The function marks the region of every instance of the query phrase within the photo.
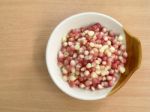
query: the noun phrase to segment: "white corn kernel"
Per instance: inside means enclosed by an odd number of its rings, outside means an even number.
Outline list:
[[[119,37],[117,38],[119,41],[123,41],[123,36],[119,35]]]
[[[94,33],[93,38],[95,41],[97,37]]]
[[[72,74],[73,73],[77,72],[76,71],[74,67],[72,68],[71,69]]]
[[[81,40],[86,40],[86,38],[85,37],[81,37]]]
[[[85,60],[89,60],[89,56],[85,56],[84,60],[85,58]]]
[[[111,46],[110,49],[110,50],[112,53],[115,52],[115,48]]]
[[[91,77],[93,78],[97,78],[99,76],[94,72],[92,72]]]
[[[102,61],[96,60],[95,63],[99,65],[101,62]]]
[[[70,81],[72,81],[76,80],[76,77],[73,75],[72,74],[69,78]]]
[[[98,65],[96,65],[96,69],[99,70],[100,70],[100,66]]]
[[[75,71],[75,73],[77,76],[80,75],[79,71]]]
[[[87,41],[85,37],[81,37],[81,38],[77,40],[81,40],[79,41],[82,42],[84,45]]]
[[[124,73],[125,71],[125,67],[124,66],[120,66],[119,69],[120,73]]]
[[[106,66],[105,70],[107,70],[111,69],[111,66]]]
[[[102,53],[108,48],[108,45],[105,45],[101,47],[99,51]]]
[[[92,56],[90,54],[89,56],[85,56],[85,60],[91,60],[92,58]]]
[[[88,31],[88,35],[92,37],[92,35],[93,37],[95,33],[93,32],[95,31]]]
[[[96,52],[97,54],[98,50],[97,48],[93,48],[94,52]]]
[[[94,57],[91,55],[90,55],[88,56],[88,60],[90,60]]]
[[[90,42],[90,46],[93,47],[95,47],[95,44],[92,42]]]
[[[112,56],[112,53],[111,52],[107,52],[107,56],[110,57]]]
[[[62,73],[65,74],[69,73],[68,72],[63,66],[62,71]]]
[[[66,57],[70,54],[68,52],[64,52],[64,57]]]
[[[101,75],[104,76],[109,74],[109,72],[105,70],[103,70],[102,72],[101,70]]]
[[[82,36],[85,36],[86,33],[84,32],[83,31]]]
[[[63,45],[65,47],[69,44],[66,42],[64,42]]]
[[[123,61],[123,58],[124,57],[120,56],[118,57],[121,62]]]
[[[91,68],[92,66],[91,62],[90,64],[89,62],[86,66],[87,68]]]
[[[88,30],[86,30],[82,33],[86,34],[90,31]]]
[[[79,50],[79,53],[83,53],[84,51],[85,50],[81,47]]]
[[[62,39],[63,42],[66,42],[67,41],[67,37],[65,35]]]
[[[99,75],[101,74],[101,70],[96,70],[96,74]]]
[[[75,46],[75,49],[78,50],[80,49],[80,44],[78,42]]]
[[[105,66],[101,65],[100,68],[102,70],[106,69],[105,68]]]
[[[95,67],[96,65],[96,63],[94,61],[92,64],[92,67]]]
[[[82,39],[80,38],[76,40],[78,41],[76,42],[82,42]]]
[[[105,52],[105,54],[109,57],[111,57],[112,53],[107,49]]]
[[[101,44],[95,44],[95,47],[100,49],[102,46]]]

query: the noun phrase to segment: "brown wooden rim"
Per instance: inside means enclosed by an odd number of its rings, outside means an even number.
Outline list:
[[[128,74],[128,78],[123,82],[119,84],[116,88],[114,87],[116,86],[112,87],[115,88],[115,89],[113,89],[109,92],[107,96],[113,95],[116,91],[117,92],[122,86],[123,88],[123,86],[130,78],[137,69],[139,69],[140,65],[141,65],[142,55],[142,49],[140,40],[136,37],[131,35],[130,33],[125,30],[124,29],[125,34],[128,34],[130,38],[131,38],[137,41],[138,45],[138,48],[137,49],[139,50],[139,54],[137,66]]]

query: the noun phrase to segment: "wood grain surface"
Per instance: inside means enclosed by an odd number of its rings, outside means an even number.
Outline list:
[[[0,0],[0,112],[150,112],[150,43],[150,0]],[[54,27],[61,21],[67,17],[74,14],[87,11],[94,11],[103,13],[111,16],[115,18],[120,21],[131,34],[137,37],[141,40],[142,46],[143,56],[141,68],[137,71],[134,74],[125,86],[122,88],[115,94],[103,100],[93,101],[82,101],[74,99],[61,92],[54,84],[50,78],[48,74],[45,62],[45,51],[48,38]]]

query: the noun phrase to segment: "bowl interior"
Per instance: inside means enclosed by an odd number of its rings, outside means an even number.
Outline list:
[[[62,91],[71,96],[78,99],[87,100],[92,100],[101,99],[107,96],[107,95],[111,90],[113,87],[101,90],[98,90],[93,92],[76,88],[70,88],[68,84],[64,81],[63,82],[61,72],[57,64],[57,54],[61,46],[61,43],[62,37],[66,35],[71,29],[85,26],[98,22],[109,29],[109,30],[113,30],[113,31],[122,35],[125,37],[124,31],[122,25],[117,21],[111,17],[107,16],[103,14],[98,13],[94,13],[90,12],[92,13],[83,13],[72,16],[66,19],[59,24],[54,30],[51,35],[47,45],[46,56],[46,61],[49,73],[51,77],[54,82]],[[125,39],[124,37],[124,41],[125,43]]]

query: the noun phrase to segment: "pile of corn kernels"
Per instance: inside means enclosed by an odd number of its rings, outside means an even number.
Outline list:
[[[62,78],[66,81],[67,81],[71,88],[72,87],[76,87],[93,91],[105,88],[112,87],[115,83],[117,79],[118,75],[119,75],[125,72],[125,68],[124,66],[126,62],[127,56],[126,48],[123,42],[123,37],[120,35],[116,34],[112,31],[108,31],[107,28],[106,28],[99,23],[96,23],[89,26],[78,28],[80,29],[72,29],[62,40],[62,45],[60,50],[58,53],[58,64],[61,69],[62,74]]]

